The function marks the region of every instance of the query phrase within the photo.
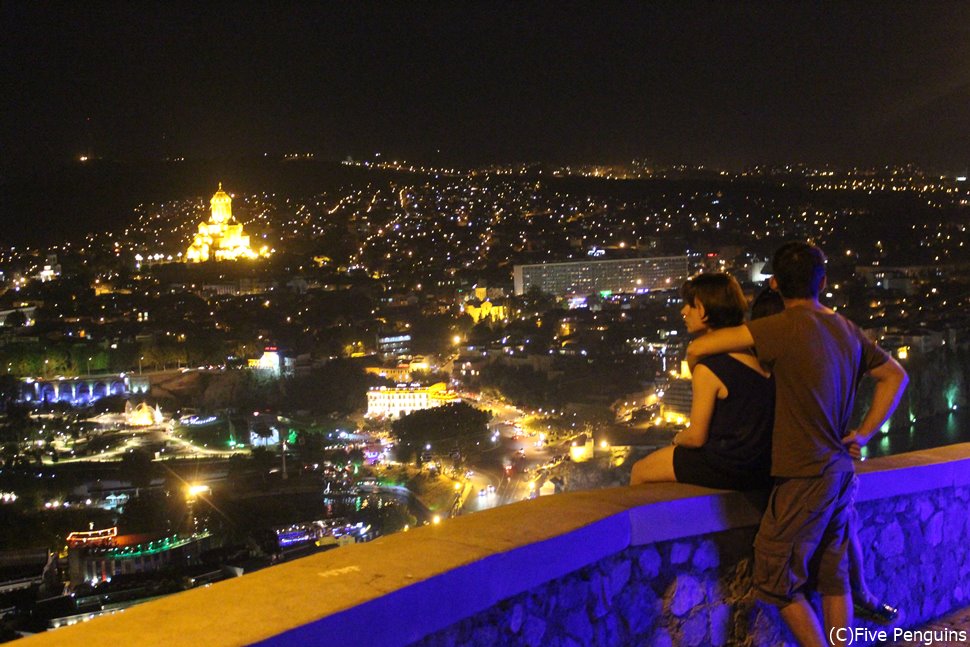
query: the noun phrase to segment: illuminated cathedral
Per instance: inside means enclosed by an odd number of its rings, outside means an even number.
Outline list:
[[[264,245],[258,252],[250,248],[250,236],[244,233],[242,224],[234,221],[231,211],[232,198],[222,190],[222,183],[210,201],[211,213],[209,220],[199,224],[199,228],[186,254],[186,261],[196,263],[211,260],[217,261],[247,259],[254,259],[268,256],[270,252]]]

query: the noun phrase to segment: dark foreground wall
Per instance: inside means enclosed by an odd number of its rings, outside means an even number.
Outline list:
[[[627,548],[594,564],[510,598],[493,607],[423,639],[420,645],[526,645],[531,647],[559,645],[688,645],[777,645],[794,643],[774,608],[756,602],[751,592],[751,546],[756,528],[749,527]],[[858,507],[863,529],[859,535],[866,550],[866,575],[872,592],[899,605],[904,612],[900,626],[918,625],[970,602],[970,487],[945,487],[861,502]],[[855,627],[887,630],[891,638],[893,629],[858,621]]]
[[[671,484],[564,494],[510,505],[313,556],[134,607],[122,613],[25,639],[29,644],[286,645],[327,644],[370,645],[779,645],[791,642],[774,609],[755,602],[750,591],[751,544],[762,506],[758,496]],[[967,603],[970,596],[970,530],[967,511],[970,498],[970,443],[872,460],[863,465],[858,501],[870,588],[900,606],[910,628]]]

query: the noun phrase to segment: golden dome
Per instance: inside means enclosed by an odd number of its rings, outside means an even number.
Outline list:
[[[222,185],[220,181],[219,186],[217,191],[210,200],[211,214],[210,221],[214,223],[222,223],[231,220],[231,206],[232,198],[222,190]]]
[[[217,192],[213,196],[210,201],[210,204],[221,203],[231,203],[232,199],[230,195],[224,192],[222,188],[222,183],[220,182]]]

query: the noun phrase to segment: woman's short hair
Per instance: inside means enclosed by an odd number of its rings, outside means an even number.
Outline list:
[[[747,302],[737,281],[730,275],[718,272],[699,274],[687,280],[681,288],[681,295],[685,303],[693,307],[696,299],[703,305],[705,312],[704,322],[711,328],[720,328],[740,325],[744,320],[747,307]]]

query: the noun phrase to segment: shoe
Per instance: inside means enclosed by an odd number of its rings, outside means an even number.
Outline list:
[[[878,601],[871,602],[863,600],[854,600],[854,609],[857,617],[887,625],[892,623],[898,616],[898,609],[888,604]]]

